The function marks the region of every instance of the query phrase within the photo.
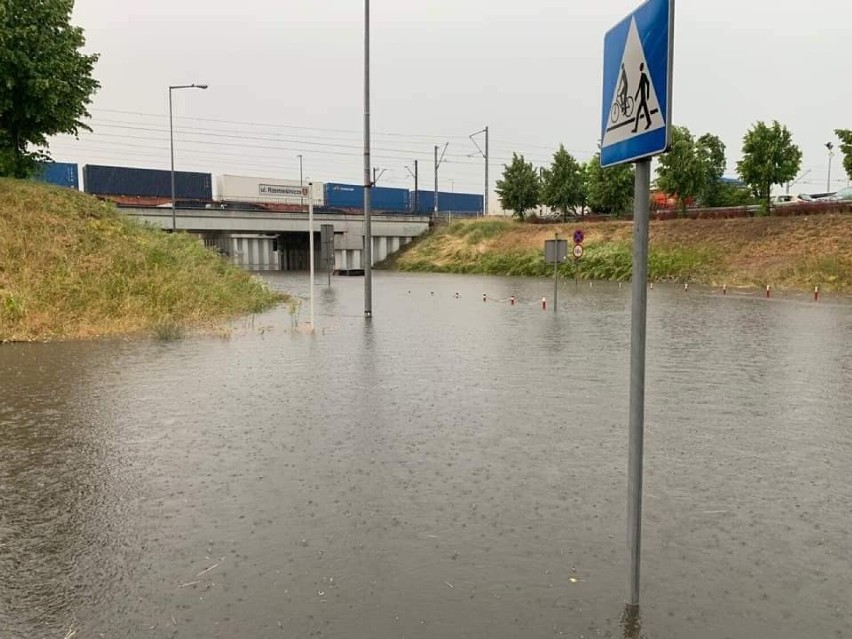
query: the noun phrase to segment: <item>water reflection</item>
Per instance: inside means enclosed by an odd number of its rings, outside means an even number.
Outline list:
[[[647,639],[647,635],[642,634],[642,624],[640,607],[635,605],[626,604],[621,619],[621,623],[624,639]]]
[[[315,334],[293,328],[286,308],[237,325],[230,339],[193,338],[173,343],[117,342],[0,346],[0,637],[64,636],[74,619],[79,636],[258,636],[437,637],[610,636],[641,637],[852,636],[847,596],[852,584],[846,537],[852,501],[847,468],[852,449],[852,316],[850,306],[729,298],[657,286],[650,299],[642,615],[618,617],[623,589],[629,287],[601,284],[560,289],[558,313],[541,311],[540,298],[552,295],[552,280],[382,274],[376,275],[373,320],[363,320],[363,279],[339,278],[318,296]],[[274,274],[272,285],[307,298],[307,277]]]

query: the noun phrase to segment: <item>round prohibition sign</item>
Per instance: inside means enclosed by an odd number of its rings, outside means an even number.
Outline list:
[[[581,258],[584,252],[583,246],[579,244],[578,244],[573,247],[573,256],[576,258]]]

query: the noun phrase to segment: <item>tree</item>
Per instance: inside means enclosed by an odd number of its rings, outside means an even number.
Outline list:
[[[600,167],[600,154],[598,153],[586,164],[587,182],[587,201],[590,208],[595,212],[620,214],[628,210],[633,199],[634,183],[633,166],[629,163],[606,168]]]
[[[523,220],[527,210],[534,208],[540,203],[540,178],[538,173],[531,163],[527,163],[522,155],[513,152],[513,159],[511,164],[505,165],[502,179],[497,181],[496,190],[504,209],[513,210],[513,215]]]
[[[704,186],[699,196],[703,205],[709,207],[721,206],[723,184],[722,179],[727,163],[725,153],[725,145],[718,136],[705,132],[696,142],[696,152],[703,168],[704,176]]]
[[[736,184],[721,182],[717,194],[717,202],[716,206],[723,207],[735,207],[751,205],[758,203],[751,191],[748,187],[736,185]]]
[[[848,129],[836,129],[835,133],[841,142],[840,149],[844,156],[843,165],[849,179],[852,180],[852,130]]]
[[[765,212],[769,213],[771,188],[775,184],[781,184],[793,180],[798,173],[801,165],[802,152],[798,146],[793,143],[791,134],[786,127],[774,121],[771,127],[759,121],[744,135],[742,158],[737,164],[738,173],[754,194],[761,202]]]
[[[669,151],[660,156],[657,171],[657,186],[666,193],[676,196],[682,215],[686,212],[687,201],[694,198],[702,192],[706,183],[706,176],[705,167],[700,156],[694,139],[690,131],[686,127],[674,126],[672,130],[672,143]]]
[[[85,55],[79,50],[86,44],[82,29],[69,25],[74,0],[1,0],[0,5],[0,132],[0,175],[27,177],[35,171],[38,162],[49,158],[47,137],[58,134],[78,134],[80,129],[91,130],[81,119],[88,117],[87,106],[100,85],[92,76],[93,67],[98,58],[96,54]]]
[[[585,185],[584,172],[581,166],[569,152],[560,144],[559,150],[554,154],[551,168],[543,170],[542,183],[542,203],[550,207],[561,211],[564,219],[570,209],[583,205],[585,200]]]

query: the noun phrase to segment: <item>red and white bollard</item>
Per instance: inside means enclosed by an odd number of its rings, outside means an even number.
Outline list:
[[[814,302],[818,302],[819,298],[819,286],[815,286],[814,293],[814,298],[813,296]]]
[[[546,310],[547,305],[546,298],[547,297],[542,297],[541,304],[542,310]]]
[[[514,295],[510,296],[510,305],[515,305],[516,300]]]
[[[768,299],[771,295],[771,286],[767,284],[766,287],[766,296]]]

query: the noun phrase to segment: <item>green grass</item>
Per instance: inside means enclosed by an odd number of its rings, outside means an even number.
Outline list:
[[[77,192],[24,181],[0,179],[0,341],[62,339],[145,332],[163,339],[178,339],[187,329],[212,324],[243,313],[255,313],[269,308],[286,297],[270,291],[262,281],[225,261],[187,233],[170,234],[137,224],[108,204]]]
[[[480,245],[486,240],[495,238],[516,226],[513,222],[490,222],[486,225],[482,223],[453,225],[423,240],[413,252],[397,260],[397,267],[405,271],[459,273],[513,276],[545,277],[553,274],[553,265],[544,263],[543,250],[530,248],[510,249],[500,246]],[[578,264],[571,258],[559,266],[560,276],[574,277],[576,268],[585,279],[625,281],[630,279],[632,271],[632,250],[630,242],[607,242],[587,245],[584,255]],[[649,252],[649,278],[654,281],[671,280],[687,280],[714,269],[715,257],[713,251],[684,248],[655,248]]]

